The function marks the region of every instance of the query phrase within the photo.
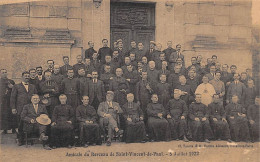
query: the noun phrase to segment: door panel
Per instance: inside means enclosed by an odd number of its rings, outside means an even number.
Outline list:
[[[135,39],[137,43],[140,42],[142,42],[144,46],[144,49],[147,50],[149,49],[149,42],[152,40],[154,40],[154,31],[152,30],[137,30],[135,33],[135,38],[137,39]]]
[[[115,29],[111,29],[111,37],[110,35],[111,41],[111,47],[113,47],[113,43],[119,39],[122,39],[124,44],[124,47],[127,51],[128,49],[128,45],[130,44],[131,38],[131,30],[129,29],[119,29],[113,28]]]

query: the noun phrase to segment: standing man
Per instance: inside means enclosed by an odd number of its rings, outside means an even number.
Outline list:
[[[104,97],[105,93],[104,83],[102,81],[98,79],[98,73],[97,71],[93,71],[92,74],[92,78],[89,82],[88,87],[88,92],[85,91],[87,91],[85,88],[84,95],[84,96],[87,95],[89,96],[89,104],[91,105],[97,110],[100,103],[104,101]]]
[[[208,143],[210,143],[209,139],[212,138],[213,134],[210,126],[209,119],[209,112],[207,107],[205,104],[201,103],[202,97],[202,95],[197,93],[195,99],[196,101],[191,104],[189,108],[189,117],[191,121],[191,125],[192,139],[195,141],[204,141]]]
[[[135,55],[137,50],[136,45],[136,43],[133,39],[130,44],[131,48],[127,53],[127,55],[130,55],[130,53],[135,53]]]
[[[48,71],[52,73],[53,73],[54,65],[54,60],[48,60],[47,59],[48,69],[43,72]]]
[[[100,60],[101,64],[104,64],[105,62],[105,56],[108,55],[112,56],[113,51],[112,50],[112,49],[108,47],[108,40],[107,39],[103,39],[102,41],[103,47],[99,49],[98,54],[98,60]]]
[[[71,69],[69,69],[67,75],[69,76],[66,78],[64,78],[63,82],[62,80],[61,93],[64,93],[67,97],[67,104],[71,106],[75,112],[77,105],[78,107],[80,100],[79,102],[80,87],[80,83],[78,79],[74,77],[74,71]]]
[[[185,66],[185,62],[184,55],[183,55],[181,50],[181,46],[182,45],[178,44],[176,46],[176,51],[170,54],[169,61],[171,63],[175,63],[177,59],[177,58],[181,58],[181,59],[183,63],[184,68]]]
[[[94,43],[91,41],[88,42],[89,47],[85,52],[85,58],[90,58],[92,61],[92,57],[94,53],[98,53],[96,52],[98,51],[94,50]]]
[[[22,73],[22,82],[18,84],[15,84],[12,89],[10,101],[10,106],[12,109],[12,113],[17,115],[18,121],[18,132],[17,136],[18,140],[18,144],[20,147],[23,143],[23,138],[24,134],[23,129],[23,123],[21,120],[21,113],[23,109],[24,105],[29,104],[32,96],[33,94],[37,94],[37,91],[34,85],[30,84],[29,83],[30,74],[27,71]]]
[[[209,78],[209,82],[210,81],[214,79],[216,74],[215,75],[216,71],[216,66],[215,65],[211,65],[210,68],[209,73],[205,75]]]
[[[144,49],[144,46],[142,42],[139,42],[138,45],[138,50],[137,48],[135,55],[136,53],[136,61],[141,62],[143,57],[147,54],[146,53]]]
[[[146,56],[148,61],[151,61],[154,51],[155,53],[155,49],[156,43],[154,41],[150,41],[150,46],[148,47],[150,47],[147,51],[145,55]]]
[[[118,90],[119,90],[119,85],[120,83],[124,83],[126,84],[126,88],[129,89],[129,85],[127,80],[123,77],[123,72],[121,68],[117,68],[116,71],[116,77],[113,77],[111,81],[110,80],[109,90],[114,92]]]
[[[167,76],[165,74],[161,74],[160,77],[160,81],[161,82],[157,83],[156,90],[157,94],[158,92],[159,102],[160,103],[161,103],[165,108],[167,104],[171,97],[171,89],[170,84],[166,82]]]
[[[0,114],[1,115],[0,122],[0,130],[3,130],[3,134],[7,134],[7,130],[12,129],[12,133],[16,133],[15,128],[17,127],[15,122],[14,117],[10,108],[10,102],[11,92],[13,87],[15,83],[13,80],[9,79],[8,78],[8,74],[6,69],[1,69],[0,72],[1,72],[0,79],[0,107],[1,105]]]
[[[151,83],[151,87],[154,89],[155,89],[157,84],[159,81],[159,72],[156,68],[155,66],[155,62],[153,61],[149,61],[149,68],[147,69],[148,79]]]
[[[221,72],[219,71],[215,73],[215,78],[210,81],[209,83],[212,84],[216,92],[216,93],[219,97],[219,99],[218,99],[221,105],[223,105],[223,98],[225,94],[225,87],[224,83],[220,80],[221,74]]]
[[[233,76],[234,81],[229,85],[227,93],[227,101],[225,102],[230,103],[231,101],[231,99],[233,95],[236,95],[238,98],[238,102],[242,104],[243,104],[245,92],[246,88],[244,84],[239,81],[240,76],[239,75],[238,73],[235,73]]]
[[[180,90],[176,89],[174,91],[174,98],[170,100],[169,101],[166,107],[167,116],[167,120],[169,123],[170,128],[171,132],[171,139],[177,139],[175,140],[182,139],[186,142],[190,141],[186,138],[187,134],[187,123],[188,109],[186,103],[182,100],[180,98],[181,94]]]
[[[36,67],[37,76],[35,77],[40,81],[38,82],[44,81],[43,71],[41,66],[37,66],[39,67]]]
[[[104,68],[104,73],[101,73],[100,80],[103,81],[105,89],[105,91],[106,93],[109,89],[110,81],[116,76],[112,73],[111,72],[111,66],[109,65],[105,65]]]
[[[64,65],[60,67],[60,73],[65,77],[63,78],[67,77],[67,75],[68,69],[72,69],[73,68],[70,64],[69,66],[69,57],[67,56],[63,56],[63,59]]]
[[[128,65],[127,68],[127,69],[123,75],[124,79],[125,77],[127,82],[128,80],[129,86],[129,88],[130,92],[134,93],[135,91],[136,83],[139,81],[138,76],[138,72],[135,70],[133,70],[133,66],[132,65]]]
[[[74,75],[75,79],[76,78],[79,76],[78,71],[80,68],[85,68],[85,63],[84,65],[82,57],[83,56],[79,55],[75,58],[77,59],[77,64],[73,65]]]
[[[42,95],[42,99],[43,105],[44,103],[48,112],[49,116],[52,116],[52,113],[56,105],[57,106],[59,104],[58,102],[59,88],[58,84],[52,79],[52,73],[50,72],[45,72],[45,81],[40,84],[40,89],[39,94]]]
[[[167,47],[164,51],[163,49],[163,54],[164,52],[166,56],[166,60],[169,61],[169,60],[171,53],[176,52],[176,50],[172,48],[172,41],[168,41],[167,43]]]
[[[98,110],[97,112],[100,118],[99,121],[99,122],[102,132],[103,137],[105,134],[105,127],[108,126],[108,133],[107,146],[111,146],[111,141],[113,137],[113,134],[114,130],[117,134],[118,135],[122,135],[122,131],[119,130],[118,124],[119,118],[119,114],[123,113],[122,109],[121,108],[117,102],[113,102],[114,94],[112,91],[108,91],[106,97],[106,101],[103,102],[99,105]]]
[[[259,120],[260,112],[259,114],[260,110],[260,96],[256,96],[255,101],[255,103],[249,106],[247,112],[248,119],[250,124],[248,125],[250,126],[251,138],[252,142],[258,141],[260,140],[259,137],[260,139],[259,132],[259,126],[260,122]]]
[[[54,64],[54,73],[53,73],[51,78],[52,78],[53,81],[57,83],[59,91],[61,88],[61,84],[64,77],[60,72],[60,66],[56,64],[55,66]]]

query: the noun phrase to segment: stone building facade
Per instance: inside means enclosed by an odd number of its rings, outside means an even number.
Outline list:
[[[24,70],[41,65],[46,65],[46,60],[52,59],[58,64],[62,65],[62,56],[69,56],[73,65],[76,61],[76,56],[83,53],[88,47],[88,41],[94,41],[96,50],[100,48],[102,39],[106,38],[112,42],[116,39],[120,38],[124,40],[125,44],[130,44],[130,40],[143,41],[147,49],[148,43],[151,39],[162,44],[164,49],[168,40],[172,40],[174,45],[178,44],[182,44],[184,54],[186,58],[186,65],[190,65],[190,57],[201,54],[205,60],[209,57],[214,54],[218,55],[220,63],[237,64],[240,72],[248,68],[252,68],[253,60],[251,49],[252,40],[251,25],[252,27],[251,12],[252,5],[251,1],[219,0],[197,1],[185,0],[187,1],[169,0],[63,0],[47,1],[40,1],[9,4],[0,5],[0,64],[1,68],[6,67],[10,74],[10,78],[18,79]]]

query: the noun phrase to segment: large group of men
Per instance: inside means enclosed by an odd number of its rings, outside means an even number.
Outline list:
[[[96,52],[93,41],[88,43],[89,47],[83,55],[78,55],[76,64],[71,67],[68,56],[63,56],[64,65],[55,64],[54,60],[47,60],[48,68],[44,72],[41,66],[31,69],[22,73],[21,83],[16,84],[7,77],[7,69],[1,69],[1,129],[5,135],[11,128],[13,133],[17,133],[18,145],[24,145],[24,139],[34,134],[38,135],[43,144],[44,148],[49,149],[59,147],[72,147],[78,139],[79,146],[100,145],[104,140],[109,147],[113,139],[117,138],[127,143],[138,142],[182,140],[186,142],[190,140],[210,142],[210,140],[245,141],[259,141],[259,108],[260,102],[259,91],[255,87],[251,68],[239,74],[236,65],[230,65],[230,73],[228,64],[222,64],[218,61],[217,54],[207,59],[207,65],[202,65],[202,55],[191,58],[191,66],[185,67],[185,57],[182,53],[181,45],[177,44],[176,49],[172,48],[172,42],[168,41],[166,50],[161,51],[162,45],[151,40],[149,50],[144,50],[144,45],[140,42],[131,41],[130,50],[125,50],[122,39],[116,41],[112,50],[108,45],[108,39],[102,39],[103,47]]]

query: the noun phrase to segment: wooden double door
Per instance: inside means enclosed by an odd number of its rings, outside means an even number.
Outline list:
[[[119,2],[111,2],[111,6],[110,13],[111,17],[110,22],[111,28],[110,37],[111,47],[113,47],[113,43],[119,39],[123,39],[124,47],[127,51],[130,47],[131,49],[130,44],[131,40],[133,40],[137,42],[135,43],[142,42],[144,45],[145,50],[149,49],[149,41],[154,40],[155,26],[155,4],[153,3],[141,3]]]

